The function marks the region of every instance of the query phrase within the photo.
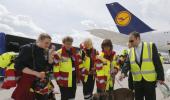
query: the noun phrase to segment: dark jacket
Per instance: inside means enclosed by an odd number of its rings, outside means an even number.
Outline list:
[[[48,56],[47,56],[48,54],[44,49],[39,47],[35,44],[28,44],[23,46],[22,46],[20,50],[19,55],[17,58],[15,62],[15,67],[17,70],[21,70],[21,71],[26,67],[27,67],[34,70],[39,71],[37,72],[45,71],[49,68],[47,67],[51,67],[51,66],[48,62]]]
[[[155,66],[155,70],[157,74],[157,80],[161,80],[164,81],[164,71],[163,66],[161,62],[160,58],[158,54],[157,48],[155,44],[153,44],[152,48],[153,52],[152,50],[152,57],[154,58],[152,58],[154,66]],[[130,69],[130,63],[129,56],[126,60],[124,65],[122,69],[122,74],[123,72],[126,76],[127,74],[127,73]],[[140,63],[136,63],[140,66],[138,67],[141,67],[142,61],[142,56],[141,56],[141,59]],[[141,55],[142,55],[144,55],[143,54],[143,42],[142,45],[142,51]]]
[[[39,47],[35,44],[28,44],[21,47],[19,54],[19,55],[16,59],[15,64],[15,68],[17,71],[21,71],[26,67],[30,68],[31,69],[39,72],[44,71],[46,72],[47,71],[50,64],[48,64],[47,53],[45,53],[45,50]],[[16,100],[35,100],[34,92],[30,92],[30,88],[35,87],[33,84],[40,83],[39,81],[35,81],[36,77],[32,75],[23,73],[21,78],[18,81],[17,87],[15,89],[12,95],[12,98]],[[33,63],[34,61],[34,65]],[[42,85],[41,83],[40,85]]]

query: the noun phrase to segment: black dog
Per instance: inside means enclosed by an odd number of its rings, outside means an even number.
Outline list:
[[[126,88],[121,88],[116,90],[115,90],[111,92],[98,93],[93,95],[93,100],[134,100],[134,95],[133,91],[130,90]]]

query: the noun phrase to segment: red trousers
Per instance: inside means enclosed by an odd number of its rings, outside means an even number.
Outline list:
[[[35,98],[34,97],[34,93],[30,92],[30,88],[32,87],[33,82],[35,78],[36,77],[28,74],[23,74],[21,78],[19,80],[17,86],[12,95],[12,98],[15,100],[34,100]]]

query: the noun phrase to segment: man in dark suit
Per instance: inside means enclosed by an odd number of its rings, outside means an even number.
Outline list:
[[[135,100],[144,100],[145,97],[145,100],[156,100],[156,92],[155,87],[156,89],[156,83],[159,82],[160,84],[164,84],[164,72],[162,64],[159,57],[156,45],[153,43],[142,42],[140,38],[140,34],[137,32],[131,32],[129,36],[129,42],[131,43],[132,47],[130,50],[129,56],[122,69],[122,73],[120,77],[120,81],[121,80],[126,76],[128,71],[132,72],[134,91],[135,89]]]

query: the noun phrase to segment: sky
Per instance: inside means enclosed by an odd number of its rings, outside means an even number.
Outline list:
[[[50,34],[53,38],[53,42],[61,43],[62,37],[69,35],[73,37],[75,41],[73,45],[78,46],[86,37],[92,38],[95,47],[100,51],[100,46],[102,39],[95,37],[90,34],[85,30],[96,28],[102,28],[118,32],[114,22],[107,9],[105,4],[114,2],[118,2],[130,11],[147,24],[154,29],[159,30],[169,30],[170,22],[170,13],[169,8],[170,4],[170,0],[0,0],[0,30],[7,33],[34,38],[41,32],[46,32]],[[118,52],[122,47],[115,45],[114,47]]]

